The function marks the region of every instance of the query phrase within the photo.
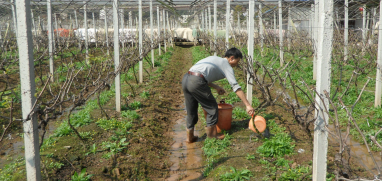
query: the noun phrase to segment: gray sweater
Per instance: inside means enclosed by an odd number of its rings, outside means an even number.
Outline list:
[[[208,83],[211,83],[218,80],[222,79],[227,78],[227,79],[233,90],[235,92],[240,88],[241,88],[239,84],[237,82],[235,77],[233,68],[230,65],[227,59],[215,56],[210,56],[206,58],[199,61],[193,66],[191,67],[189,71],[201,73],[205,78]]]

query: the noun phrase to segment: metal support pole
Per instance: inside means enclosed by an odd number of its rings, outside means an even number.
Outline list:
[[[50,76],[51,76],[50,78],[51,82],[54,82],[54,57],[53,40],[54,42],[53,36],[52,19],[51,1],[52,0],[47,0],[47,19],[48,37],[49,60]]]
[[[280,66],[282,67],[284,63],[284,58],[283,41],[283,25],[282,20],[283,22],[282,15],[282,0],[280,0],[278,1],[279,7],[279,41],[280,57]]]
[[[328,114],[325,110],[325,108],[329,108],[329,103],[328,99],[324,96],[324,91],[330,93],[331,61],[332,50],[333,26],[333,0],[321,0],[319,11],[319,15],[320,19],[318,29],[318,40],[317,63],[318,68],[317,71],[317,79],[316,86],[317,94],[315,99],[316,101],[316,108],[321,108],[317,110],[315,114],[317,118],[314,125],[313,164],[313,173],[312,177],[313,181],[326,181],[327,159],[328,138],[327,140],[328,133],[326,129],[329,123],[329,119]]]
[[[345,4],[344,9],[345,13],[344,18],[345,18],[344,25],[345,26],[344,29],[344,61],[347,61],[348,59],[348,37],[349,31],[348,33],[349,26],[348,13],[349,15],[348,11],[349,11],[348,7],[349,5],[348,0],[345,0]]]
[[[248,18],[249,22],[248,41],[248,54],[249,60],[246,60],[252,64],[253,64],[254,46],[254,14],[255,4],[255,0],[249,0],[249,11]],[[250,74],[252,73],[247,73],[247,99],[251,106],[252,104],[252,96],[253,86],[250,84],[248,84],[249,83],[252,83],[253,79],[250,79]]]
[[[158,34],[158,47],[159,55],[161,55],[161,44],[160,31],[161,33],[160,24],[160,13],[159,6],[157,6],[157,20]]]
[[[107,51],[107,55],[110,55],[109,50],[109,45],[108,34],[108,30],[107,17],[107,13],[106,8],[104,5],[105,17],[104,21],[105,25],[105,35],[106,43]]]
[[[153,39],[154,39],[153,36],[153,9],[152,5],[153,3],[152,1],[154,0],[150,0],[150,31],[151,47],[151,58],[153,68],[154,66],[154,51],[153,44],[154,46]]]
[[[214,0],[214,56],[218,55],[217,54],[217,46],[216,48],[217,40],[217,0]]]
[[[84,3],[84,20],[85,36],[85,41],[86,57],[86,63],[89,64],[89,57],[88,42],[88,31],[87,16],[87,5],[85,0]]]
[[[382,22],[382,18],[380,18],[379,21],[379,27],[378,42],[378,46],[377,65],[376,82],[375,101],[375,107],[380,107],[381,105],[382,87],[382,76],[381,72],[382,62],[382,26],[381,28]],[[380,15],[382,15],[382,6],[380,6]],[[380,0],[381,5],[382,4],[382,0]]]
[[[166,37],[166,30],[165,15],[165,10],[163,9],[162,19],[163,23],[164,37],[163,42],[164,40],[164,46],[165,52],[167,52]]]
[[[28,117],[35,103],[35,79],[34,66],[33,47],[31,25],[31,21],[30,0],[19,0],[16,2],[17,12],[17,26],[18,24],[17,35],[19,35],[17,39],[19,55],[20,77],[21,90],[22,108],[22,115],[24,120],[30,119],[26,121],[23,121],[24,137],[25,160],[26,166],[27,180],[32,181],[41,181],[40,155],[38,127],[38,121],[35,113],[29,117]]]
[[[142,0],[139,0],[139,82],[142,83],[143,83],[143,71],[142,56],[143,52],[142,51],[143,38],[142,19]]]
[[[115,79],[115,83],[116,107],[116,111],[119,112],[121,111],[121,95],[120,76],[119,70],[120,58],[119,39],[119,33],[118,10],[119,10],[118,5],[118,0],[113,0],[113,21],[114,33],[113,37],[114,45],[114,57],[115,71],[119,73],[117,73]]]
[[[230,0],[227,0],[226,3],[226,33],[225,42],[226,44],[225,45],[227,51],[229,47],[229,31],[230,15]]]

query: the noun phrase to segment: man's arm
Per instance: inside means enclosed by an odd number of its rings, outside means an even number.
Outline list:
[[[254,114],[254,110],[252,106],[250,104],[246,98],[245,93],[243,92],[241,88],[237,89],[235,93],[236,93],[236,94],[243,102],[246,106],[246,110],[249,115],[250,115]]]

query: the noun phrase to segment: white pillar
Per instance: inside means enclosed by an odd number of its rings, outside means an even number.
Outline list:
[[[213,30],[212,29],[211,24],[212,26],[211,21],[211,9],[209,4],[208,7],[208,11],[209,25],[208,23],[209,27],[209,31]]]
[[[274,32],[273,30],[274,34],[274,41],[276,45],[276,39],[277,25],[276,11],[274,11]]]
[[[118,0],[113,0],[113,17],[114,37],[114,53],[115,71],[117,71],[118,70],[120,62],[120,58],[119,39],[119,33],[118,10],[119,10],[118,5]],[[120,78],[120,74],[118,73],[115,78],[115,88],[116,94],[115,92],[116,98],[116,111],[119,112],[121,111],[121,95]]]
[[[84,20],[85,36],[85,42],[86,58],[86,63],[89,64],[89,57],[88,42],[88,31],[87,16],[87,5],[86,3],[88,2],[84,1]]]
[[[97,44],[97,39],[96,24],[95,19],[94,12],[92,12],[93,26],[94,32],[94,36],[96,47],[98,47]]]
[[[157,6],[157,20],[158,34],[158,45],[159,43],[158,47],[159,55],[161,55],[161,46],[160,31],[161,33],[160,24],[160,13],[159,6]]]
[[[163,42],[164,40],[164,46],[165,52],[167,52],[166,39],[166,30],[165,15],[165,11],[163,8],[162,19],[163,23],[164,37]]]
[[[23,124],[24,134],[24,140],[25,160],[26,166],[27,180],[32,181],[41,181],[41,175],[39,145],[38,123],[37,119],[36,114],[31,115],[28,120],[26,120],[33,107],[35,103],[35,80],[34,67],[33,48],[31,24],[30,0],[17,0],[16,4],[17,10],[17,36],[18,34],[17,40],[19,55],[20,77],[21,90],[22,108],[22,115],[24,120]]]
[[[142,37],[143,35],[142,30],[143,32],[142,25],[142,0],[139,0],[139,83],[143,83],[143,72],[142,55],[143,54],[142,51],[143,37]]]
[[[349,9],[348,8],[349,5],[348,0],[345,0],[345,4],[344,9],[345,13],[344,17],[345,15],[344,26],[345,26],[344,29],[344,60],[347,61],[348,59],[348,32],[349,34],[348,29],[349,28],[348,13]]]
[[[366,12],[367,14],[366,9],[366,5],[364,5],[363,8],[363,12],[362,19],[363,17],[362,26],[362,40],[363,46],[362,48],[363,52],[364,52],[366,44],[366,20],[367,15]]]
[[[55,13],[54,15],[55,21],[56,39],[57,37],[57,47],[61,46],[60,45],[60,37],[58,29],[57,21],[57,17]],[[54,47],[55,49],[57,48],[55,47]]]
[[[120,9],[119,11],[120,17],[120,23],[121,35],[121,39],[122,49],[124,52],[125,45],[126,35],[123,29],[124,29],[124,9]]]
[[[107,51],[107,55],[110,55],[109,51],[109,47],[108,32],[108,28],[107,19],[107,15],[106,6],[104,6],[105,16],[104,22],[105,24],[105,35],[106,43]]]
[[[51,0],[47,0],[47,22],[48,40],[49,62],[49,66],[51,78],[52,83],[54,80],[54,58],[53,41],[53,36],[52,19],[51,2]]]
[[[314,41],[315,47],[314,51],[313,68],[313,80],[316,80],[317,74],[317,51],[318,41],[317,43],[318,35],[318,28],[320,19],[319,18],[319,0],[315,0],[315,13],[314,30],[314,36],[315,34]]]
[[[259,30],[260,40],[261,52],[263,52],[264,42],[264,29],[262,15],[262,3],[259,3],[259,13],[258,11],[259,19],[259,27],[260,25],[259,29],[260,31]]]
[[[288,51],[290,51],[291,45],[291,34],[292,33],[291,29],[292,31],[291,26],[291,20],[292,22],[291,17],[291,15],[290,6],[288,6],[288,22],[287,27],[288,25],[287,34],[287,39],[288,47]]]
[[[282,17],[282,0],[280,0],[278,1],[279,7],[279,41],[280,57],[280,66],[283,66],[284,62],[284,58],[283,41],[283,25],[282,20],[283,22]]]
[[[205,23],[204,14],[204,10],[201,10],[201,17],[202,27],[202,31],[205,31]]]
[[[153,42],[153,38],[154,40],[153,35],[153,10],[152,6],[153,2],[152,1],[154,0],[150,0],[150,29],[151,33],[150,31],[151,36],[150,34],[151,44],[151,58],[153,68],[154,66],[154,55]]]
[[[214,0],[214,56],[218,55],[217,54],[217,49],[216,45],[217,41],[217,0]]]
[[[382,18],[380,18],[379,21],[379,25],[378,44],[378,48],[377,63],[377,67],[376,82],[375,101],[375,107],[380,107],[381,105],[382,86],[382,76],[381,71],[382,71],[381,67],[382,63],[382,26],[381,28],[382,22]],[[380,15],[382,15],[382,6],[380,6]],[[382,0],[380,0],[380,4],[382,4]]]
[[[248,41],[248,54],[249,60],[250,64],[253,64],[254,46],[254,16],[255,0],[249,0],[249,11],[248,18],[249,22]],[[250,73],[247,73],[247,94],[247,99],[252,106],[252,96],[253,86],[250,84],[248,84],[253,82],[253,79],[250,79]],[[253,74],[252,72],[251,74]]]
[[[226,33],[225,42],[226,50],[230,49],[229,48],[229,31],[230,15],[230,0],[227,0],[226,3]]]
[[[16,13],[15,4],[14,0],[11,0],[11,6],[13,18],[13,24],[14,32],[17,38],[17,22]]]
[[[31,14],[33,27],[34,31],[34,35],[37,36],[37,34],[35,22],[33,12],[31,9]],[[1,40],[1,36],[0,34],[0,38]]]
[[[74,12],[75,18],[76,28],[79,29],[77,16],[76,9]],[[80,51],[82,46],[81,45],[81,40],[79,36],[77,36],[78,38],[78,43],[79,49]],[[78,30],[77,29],[77,34],[79,34]]]
[[[321,100],[317,94],[316,97],[316,108],[321,108],[322,110],[316,111],[315,115],[317,116],[314,126],[314,130],[313,171],[313,175],[312,177],[313,181],[326,181],[327,159],[327,154],[328,142],[327,138],[328,134],[326,128],[329,122],[329,118],[327,113],[325,112],[325,108],[329,108],[329,103],[328,99],[324,96],[324,91],[330,92],[331,59],[332,49],[333,27],[333,0],[321,0],[319,11],[319,15],[320,19],[318,29],[318,40],[317,63],[317,79],[316,86],[317,92],[323,99]]]

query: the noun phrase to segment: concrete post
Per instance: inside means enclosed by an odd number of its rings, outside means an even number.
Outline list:
[[[16,13],[15,4],[14,0],[11,0],[11,5],[13,20],[13,24],[14,32],[17,38],[17,20]],[[17,39],[16,40],[17,42]]]
[[[251,64],[253,64],[254,46],[254,14],[255,4],[255,0],[249,0],[249,11],[248,18],[249,22],[248,41],[248,54],[249,60],[246,60]],[[254,80],[252,79],[250,79],[250,74],[248,71],[247,76],[247,99],[252,106],[252,95],[253,87],[250,83]]]
[[[129,11],[129,28],[132,29],[132,24],[133,18],[132,17],[132,13],[133,12]]]
[[[143,39],[142,18],[142,0],[139,0],[139,83],[143,83],[143,69],[142,58],[143,51],[142,49]]]
[[[205,31],[205,23],[204,14],[204,10],[201,10],[201,17],[202,27],[202,31]]]
[[[290,51],[291,45],[291,34],[292,32],[291,29],[292,31],[291,26],[291,20],[292,22],[291,18],[291,15],[290,6],[288,6],[288,25],[287,25],[288,27],[287,32],[288,30],[287,34],[288,50],[289,51]]]
[[[311,15],[309,20],[310,22],[309,21],[310,30],[309,28],[310,33],[309,31],[312,41],[313,42],[314,35],[313,34],[313,27],[314,23],[313,25],[314,19],[314,4],[312,4],[311,7]],[[312,46],[313,44],[312,42]]]
[[[153,6],[152,8],[153,3],[152,1],[154,0],[150,0],[150,32],[151,36],[150,34],[151,44],[151,58],[153,68],[154,66],[154,52],[153,43],[154,45],[153,41],[154,37],[153,39]]]
[[[164,42],[164,46],[165,52],[167,52],[166,37],[166,30],[165,15],[165,10],[163,9],[162,19],[163,21],[164,39],[163,38]]]
[[[273,30],[274,34],[274,41],[276,45],[276,39],[277,25],[276,11],[274,11],[274,32]]]
[[[32,181],[41,181],[41,175],[39,145],[38,123],[37,119],[36,114],[31,115],[28,119],[28,116],[31,111],[36,100],[34,96],[35,92],[35,81],[34,66],[33,47],[31,25],[31,21],[30,0],[19,0],[16,2],[17,12],[17,26],[18,24],[17,35],[18,35],[17,39],[19,55],[20,77],[21,90],[22,108],[23,123],[24,135],[25,159],[26,166],[27,180]]]
[[[217,46],[216,48],[217,40],[217,0],[214,0],[214,56],[218,55],[217,54]]]
[[[50,77],[51,82],[54,82],[54,57],[53,40],[54,42],[53,36],[52,19],[51,2],[51,0],[47,0],[47,19],[48,43],[49,59]]]
[[[240,33],[241,27],[240,19],[240,15],[238,12],[237,15],[237,26]]]
[[[78,28],[78,22],[76,10],[74,11],[75,19],[76,27],[78,30],[79,26]]]
[[[209,4],[208,7],[208,13],[209,25],[208,23],[209,27],[209,31],[213,30],[212,29],[211,24],[212,26],[211,21],[211,9]]]
[[[61,46],[60,45],[60,38],[58,29],[57,18],[56,14],[54,14],[55,22],[56,37],[57,39],[57,47]],[[56,46],[53,47],[56,49]]]
[[[362,44],[363,42],[362,52],[366,51],[365,50],[366,42],[366,19],[367,15],[366,12],[367,14],[366,9],[366,5],[364,5],[363,8],[363,12],[362,19],[363,17],[362,26]]]
[[[94,36],[96,47],[98,47],[97,44],[97,39],[96,24],[95,19],[94,12],[92,12],[93,26],[94,32]]]
[[[205,18],[204,16],[205,20],[205,31],[208,32],[208,13],[207,9],[204,9]]]
[[[378,46],[377,65],[376,82],[375,101],[375,107],[380,107],[381,105],[382,87],[382,76],[381,72],[382,62],[382,26],[381,28],[382,22],[382,18],[380,18],[379,21],[379,26],[378,42]],[[382,15],[382,6],[380,6],[380,15]],[[382,0],[380,0],[381,5],[382,4]]]
[[[262,3],[260,3],[259,6],[259,13],[258,11],[259,19],[259,24],[260,28],[259,26],[260,32],[259,30],[260,40],[261,52],[263,52],[264,44],[264,29],[262,15]]]
[[[33,27],[34,31],[34,35],[37,36],[37,34],[35,22],[33,12],[31,9],[31,14]],[[1,35],[0,37],[1,39]]]
[[[107,19],[107,15],[106,6],[104,6],[105,16],[104,22],[105,24],[105,35],[106,43],[107,51],[107,55],[110,55],[109,51],[109,47],[108,32],[108,28]]]
[[[226,33],[225,42],[226,50],[230,49],[229,48],[229,33],[230,29],[229,31],[230,15],[230,0],[227,0],[226,3]]]
[[[88,31],[87,16],[87,5],[86,3],[88,2],[84,1],[84,20],[85,36],[85,41],[86,57],[86,63],[89,64],[89,57],[88,42]]]
[[[157,20],[158,34],[158,45],[159,43],[158,47],[159,55],[161,55],[161,46],[160,31],[161,33],[160,24],[160,13],[159,6],[157,6]]]
[[[282,67],[284,63],[284,58],[283,41],[283,25],[282,20],[283,22],[282,17],[282,0],[280,0],[278,1],[279,7],[279,41],[280,57],[280,66]]]
[[[312,177],[313,181],[325,181],[326,179],[327,162],[328,134],[326,127],[328,126],[329,120],[328,114],[326,113],[324,108],[329,108],[329,103],[328,99],[324,96],[324,91],[330,92],[331,62],[332,49],[333,27],[333,0],[321,0],[319,11],[319,15],[320,19],[318,29],[318,40],[317,63],[318,68],[317,71],[317,79],[316,86],[317,92],[323,99],[316,95],[316,108],[320,108],[324,111],[316,110],[315,114],[317,118],[314,125],[314,134],[313,167],[313,175]]]
[[[115,67],[115,71],[118,71],[119,66],[120,62],[120,58],[119,39],[119,31],[118,12],[119,9],[118,4],[118,0],[113,0],[113,23],[114,33],[113,37],[114,45],[114,57]],[[116,94],[115,92],[116,98],[116,111],[119,112],[121,111],[121,96],[120,77],[120,73],[117,73],[115,79],[115,88]]]
[[[124,29],[124,9],[120,9],[119,11],[120,17],[121,38],[122,49],[124,52],[125,46],[126,35],[125,33],[123,29]]]
[[[344,29],[344,60],[347,61],[348,59],[348,37],[349,31],[348,33],[349,25],[348,14],[349,8],[348,10],[349,5],[348,0],[345,0],[345,7],[344,5],[345,11],[344,9],[345,13],[344,18],[345,18],[344,25],[345,26]]]
[[[314,35],[315,33],[314,44],[315,44],[314,47],[315,47],[314,51],[313,68],[313,80],[316,80],[317,74],[317,50],[318,42],[317,41],[318,37],[318,27],[320,19],[319,18],[319,0],[315,0],[315,12]]]
[[[77,34],[78,42],[79,50],[81,50],[82,46],[81,45],[81,41],[82,41],[78,35],[79,35],[78,29],[79,29],[77,16],[76,9],[74,12],[75,17],[75,21],[77,30]]]

